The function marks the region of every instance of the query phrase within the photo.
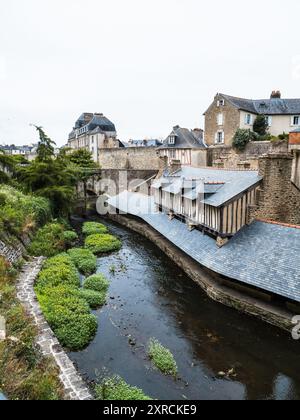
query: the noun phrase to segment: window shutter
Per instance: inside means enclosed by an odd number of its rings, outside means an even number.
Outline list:
[[[291,126],[295,125],[294,124],[294,116],[292,116],[291,119]]]
[[[223,130],[222,135],[222,141],[224,144],[225,140],[225,134]]]
[[[245,117],[245,123],[247,126],[248,122],[248,114],[246,114]]]

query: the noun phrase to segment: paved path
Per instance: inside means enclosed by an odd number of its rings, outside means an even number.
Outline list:
[[[44,258],[33,258],[32,261],[24,265],[18,279],[17,290],[17,296],[20,301],[34,321],[38,328],[38,332],[37,343],[43,355],[47,357],[53,357],[60,371],[59,377],[63,385],[65,392],[65,399],[70,400],[91,400],[92,397],[87,386],[78,373],[72,362],[59,343],[53,332],[46,321],[41,310],[34,291],[34,284],[43,264]]]

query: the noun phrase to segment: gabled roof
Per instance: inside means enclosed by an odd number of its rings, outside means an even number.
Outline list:
[[[291,115],[300,114],[300,99],[283,99],[279,98],[263,99],[254,100],[241,98],[227,95],[223,94],[218,95],[223,98],[227,101],[232,105],[238,109],[255,114],[276,115]]]
[[[169,192],[177,195],[186,184],[188,190],[192,180],[198,180],[192,194],[185,195],[185,197],[193,200],[197,199],[199,193],[203,193],[207,196],[201,201],[205,204],[215,207],[219,207],[229,202],[237,196],[260,182],[262,178],[257,171],[233,171],[217,169],[199,168],[184,166],[172,176],[168,177],[167,179],[170,184],[162,189],[166,192]],[[165,177],[162,181],[167,182]]]
[[[175,126],[169,136],[164,140],[163,145],[159,148],[164,149],[168,148],[181,149],[194,149],[196,148],[203,149],[207,147],[203,141],[203,130],[191,130],[177,126]],[[175,136],[175,144],[169,144],[169,139],[171,136]]]

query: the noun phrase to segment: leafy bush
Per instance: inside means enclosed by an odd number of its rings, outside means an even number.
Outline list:
[[[85,289],[84,290],[80,290],[79,295],[80,297],[86,301],[89,305],[91,309],[96,309],[102,306],[106,303],[106,292],[97,292],[93,290]]]
[[[131,400],[135,401],[142,400],[151,400],[151,398],[145,395],[143,391],[137,387],[133,387],[127,384],[123,379],[118,376],[112,376],[114,377],[104,379],[98,386],[97,384],[95,388],[96,400],[127,401]]]
[[[97,320],[94,316],[90,314],[90,305],[94,307],[103,301],[102,295],[98,296],[97,292],[88,294],[79,289],[80,285],[80,281],[79,274],[71,258],[67,253],[62,253],[46,261],[40,274],[35,288],[39,302],[46,319],[62,345],[73,351],[81,350],[92,340],[97,330]]]
[[[250,130],[242,129],[238,129],[233,139],[233,147],[240,151],[244,151],[246,147],[249,142],[257,140],[257,134],[256,134]]]
[[[55,330],[55,334],[62,345],[74,351],[78,351],[86,347],[94,337],[97,331],[98,325],[96,317],[90,314],[88,315],[81,315],[78,317],[70,317],[67,323]]]
[[[289,134],[288,134],[284,132],[278,136],[279,140],[288,140],[289,138]]]
[[[105,276],[101,274],[97,274],[87,278],[84,282],[83,286],[85,290],[86,289],[93,290],[99,292],[107,292],[107,291],[109,287],[109,282],[105,277]]]
[[[66,231],[63,233],[63,237],[64,241],[66,247],[70,247],[74,245],[78,239],[78,236],[76,232],[72,231]]]
[[[65,285],[75,287],[75,288],[80,286],[80,281],[79,274],[75,266],[72,262],[71,258],[66,254],[62,254],[48,260],[44,265],[43,270],[40,272],[37,283],[37,289],[40,290],[43,288],[56,287],[61,285]]]
[[[107,234],[97,234],[95,235],[91,235],[86,238],[85,243],[85,247],[94,253],[94,254],[98,254],[110,252],[119,250],[121,247],[121,241],[117,238],[114,236]]]
[[[50,203],[46,199],[34,196],[35,195],[26,195],[12,187],[5,185],[0,185],[0,231],[10,233],[14,235],[18,235],[32,231],[36,226],[40,226],[47,222],[51,217]]]
[[[106,226],[100,223],[94,222],[87,222],[83,224],[83,226],[82,231],[84,235],[88,236],[96,234],[104,234],[108,233],[108,230]]]
[[[79,248],[73,248],[68,251],[68,253],[71,259],[81,273],[85,275],[89,275],[95,272],[97,267],[97,259],[91,251],[87,249]]]
[[[65,244],[63,236],[64,234],[64,229],[62,225],[57,223],[49,223],[39,230],[37,233],[28,249],[29,253],[34,256],[40,256],[51,257],[64,250],[65,248]]]
[[[167,348],[163,347],[161,343],[160,344],[158,340],[152,339],[149,342],[148,350],[148,354],[154,365],[157,368],[166,375],[176,376],[178,371],[177,365],[173,355]]]

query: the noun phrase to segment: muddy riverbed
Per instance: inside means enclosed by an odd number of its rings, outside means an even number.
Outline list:
[[[146,394],[157,399],[176,400],[193,399],[300,399],[300,343],[293,341],[289,335],[262,322],[225,307],[210,300],[198,286],[153,244],[141,236],[115,224],[104,222],[109,225],[110,230],[122,239],[123,246],[120,252],[98,259],[98,271],[104,273],[111,281],[107,305],[95,313],[99,320],[99,329],[94,341],[82,352],[69,354],[87,380],[92,381],[106,373],[120,375],[130,384],[142,388]],[[179,380],[164,376],[153,368],[146,355],[147,342],[153,336],[172,351],[177,361],[179,370]],[[220,372],[224,372],[225,376],[220,377]]]

